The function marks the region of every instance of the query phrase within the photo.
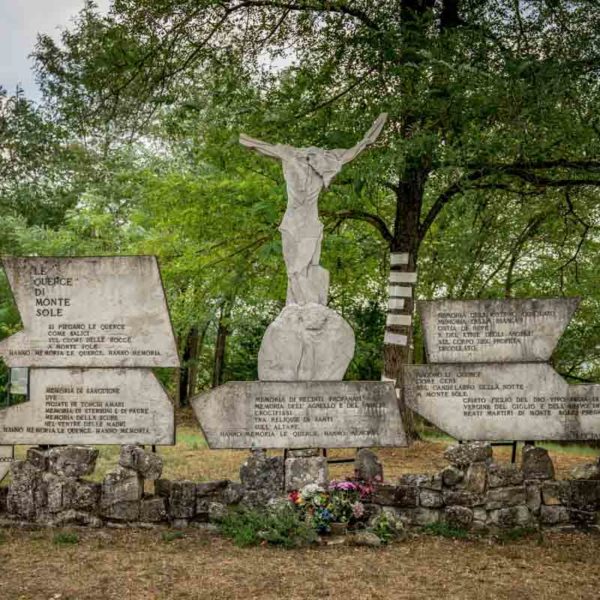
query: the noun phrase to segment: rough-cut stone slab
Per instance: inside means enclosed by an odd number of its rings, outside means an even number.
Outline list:
[[[405,366],[405,398],[408,406],[446,432],[458,439],[469,440],[600,440],[600,385],[570,385],[547,364],[541,363],[506,364],[466,364]]]
[[[240,478],[244,493],[244,503],[255,506],[264,506],[271,500],[281,497],[284,493],[285,479],[285,468],[283,456],[268,457],[265,451],[260,449],[253,449],[247,459],[240,467]]]
[[[459,301],[447,300],[418,302],[418,309],[423,320],[428,363],[545,361],[549,359],[557,343],[578,305],[580,299],[574,298],[554,299],[494,300]]]
[[[126,257],[62,258],[26,258],[6,257],[2,261],[24,325],[24,330],[0,342],[0,353],[10,367],[158,367],[179,367],[176,346],[156,259],[149,256]]]
[[[149,444],[170,445],[174,443],[174,428],[173,407],[165,391],[151,371],[146,369],[32,369],[30,376],[30,401],[0,410],[0,443],[27,444]]]
[[[101,498],[101,510],[104,517],[111,519],[121,521],[133,521],[139,519],[140,503],[143,493],[143,480],[136,471],[119,466],[114,470],[106,475],[102,483]]]
[[[293,304],[285,307],[279,315],[268,327],[261,344],[258,357],[258,369],[259,379],[263,381],[309,381],[342,380],[354,353],[355,343],[353,330],[340,315],[325,306],[313,303],[301,306]]]
[[[406,446],[406,438],[399,411],[393,384],[385,382],[334,382],[313,381],[309,382],[232,382],[193,398],[192,405],[211,448],[274,448]]]
[[[131,445],[126,445],[121,448],[119,460],[119,464],[124,467],[133,469],[139,473],[144,479],[151,480],[156,480],[161,477],[163,466],[163,460],[158,454],[146,452],[142,447]]]
[[[377,481],[381,482],[384,480],[382,464],[375,453],[366,448],[361,448],[357,453],[354,465],[355,477],[361,481],[371,482],[372,481]]]
[[[554,479],[555,473],[554,466],[547,450],[541,447],[525,446],[522,451],[522,459],[521,468],[525,480],[541,479]]]
[[[52,473],[64,477],[76,478],[92,474],[95,468],[96,462],[99,452],[97,448],[72,445],[70,446],[52,448],[47,452],[48,460],[48,470]]]

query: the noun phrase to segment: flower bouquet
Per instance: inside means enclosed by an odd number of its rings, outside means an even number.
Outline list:
[[[365,515],[365,508],[363,501],[369,497],[373,490],[370,485],[350,480],[332,481],[326,489],[314,484],[309,484],[300,490],[296,490],[290,493],[288,499],[303,515],[307,523],[320,533],[327,533],[332,531],[332,524],[336,530],[335,524],[352,525],[360,521]]]

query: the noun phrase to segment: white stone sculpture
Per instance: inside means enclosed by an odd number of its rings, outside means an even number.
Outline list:
[[[319,265],[323,232],[323,227],[318,215],[318,196],[327,187],[345,164],[351,161],[378,138],[387,118],[387,114],[382,114],[359,143],[349,149],[326,150],[314,147],[298,148],[282,144],[270,144],[241,134],[239,143],[262,154],[282,161],[288,199],[286,212],[279,228],[282,235],[283,252],[288,276],[287,305],[267,330],[262,342],[258,361],[260,380],[341,380],[354,353],[354,333],[345,320],[332,310],[326,307],[329,284],[329,272]]]

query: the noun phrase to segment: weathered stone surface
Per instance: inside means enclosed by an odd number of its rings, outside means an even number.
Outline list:
[[[0,487],[0,514],[4,514],[7,510],[7,497],[9,488],[7,487]]]
[[[472,507],[480,505],[484,503],[483,496],[463,489],[451,489],[447,490],[444,490],[443,495],[445,505],[452,505]]]
[[[147,444],[174,444],[173,406],[160,383],[150,369],[68,368],[37,368],[30,371],[30,398],[28,402],[0,410],[0,443],[29,444],[120,444],[124,443]],[[48,402],[64,402],[60,415],[49,410]],[[68,418],[74,425],[64,429],[64,421],[60,419]],[[108,390],[98,394],[93,390]],[[115,403],[123,403],[123,407],[116,407]],[[108,416],[114,420],[107,421]]]
[[[317,448],[304,448],[300,449],[288,449],[288,458],[304,458],[322,456],[321,449]]]
[[[490,488],[514,486],[519,485],[523,483],[523,473],[515,464],[495,464],[495,463],[489,466],[488,475],[488,484]]]
[[[364,530],[366,531],[359,531],[355,533],[351,536],[350,543],[356,546],[379,547],[382,543],[380,539],[377,535],[372,532]]]
[[[597,461],[596,463],[590,463],[586,464],[578,465],[572,469],[571,474],[571,479],[584,480],[600,480],[600,465]]]
[[[526,482],[526,504],[530,511],[534,514],[538,514],[542,503],[541,496],[541,487],[539,482],[533,481],[535,482]]]
[[[155,523],[167,520],[167,513],[166,502],[164,497],[155,496],[151,497],[143,498],[140,503],[139,521],[146,523]]]
[[[205,482],[197,484],[196,489],[196,520],[207,522],[210,519],[211,511],[213,515],[221,509],[216,506],[210,507],[214,505],[222,506],[224,511],[226,506],[239,503],[243,500],[244,494],[244,489],[241,484],[227,480],[218,480],[220,481]]]
[[[312,484],[316,484],[323,487],[327,485],[329,480],[328,473],[328,465],[326,457],[312,457],[310,458],[288,458],[285,462],[285,487],[286,491],[301,490],[305,485]]]
[[[562,505],[568,494],[568,490],[566,489],[565,482],[553,481],[544,481],[541,486],[542,500],[545,505]]]
[[[371,500],[376,503],[389,506],[408,508],[417,506],[419,493],[417,488],[412,486],[395,485],[382,483],[375,485]]]
[[[501,528],[523,527],[528,526],[531,522],[531,515],[529,509],[524,505],[518,505],[514,506],[488,511],[488,524]]]
[[[443,300],[418,302],[418,309],[423,319],[426,347],[429,363],[468,363],[522,361],[548,361],[558,341],[579,303],[578,298],[561,298],[557,299],[519,299],[497,300]]]
[[[0,353],[10,367],[136,367],[179,366],[178,355],[156,259],[150,256],[61,258],[5,257],[2,262],[16,301],[25,329],[0,342]],[[72,353],[56,351],[57,338],[49,333],[53,328],[60,329],[59,325],[67,326],[71,331],[86,332],[81,335],[69,337],[69,344],[75,346]],[[69,302],[61,311],[40,307],[40,296],[49,302],[59,297]],[[94,336],[95,352],[85,352],[90,336]],[[105,324],[118,324],[114,329],[107,329]],[[64,385],[64,378],[59,385]]]
[[[70,509],[93,513],[98,509],[101,492],[101,484],[97,483],[80,481],[70,478],[59,476],[52,473],[44,473],[42,479],[46,487],[47,503],[47,509],[49,513],[56,513]]]
[[[52,448],[47,452],[48,460],[47,465],[50,472],[60,476],[76,478],[92,474],[95,468],[96,462],[99,452],[97,448],[85,446],[73,446],[69,446]]]
[[[442,470],[441,475],[443,483],[446,487],[451,487],[455,486],[463,480],[464,476],[464,472],[456,467],[451,465],[449,465]]]
[[[542,505],[540,511],[540,522],[545,525],[555,525],[569,522],[569,513],[566,507],[560,506],[548,506]]]
[[[521,469],[525,479],[554,479],[555,473],[552,461],[548,454],[547,450],[538,446],[524,446],[522,453],[522,458]]]
[[[465,490],[478,494],[484,494],[487,488],[488,473],[487,464],[482,462],[476,462],[468,466],[464,482],[464,486]]]
[[[399,484],[407,486],[415,486],[422,489],[426,489],[436,491],[442,491],[442,479],[440,475],[412,474],[402,474],[399,479]]]
[[[440,522],[442,517],[443,511],[439,509],[435,509],[423,507],[417,507],[419,508],[405,509],[400,513],[400,518],[407,521],[409,524],[419,526],[425,526],[434,524]]]
[[[43,450],[37,447],[32,447],[27,449],[26,460],[36,468],[42,471],[47,470],[48,466],[48,450]]]
[[[419,490],[419,505],[424,507],[433,508],[438,508],[444,506],[444,501],[443,497],[442,492],[424,488]]]
[[[355,472],[355,477],[361,481],[369,482],[372,481],[378,481],[382,482],[384,480],[383,471],[383,467],[379,459],[375,453],[368,449],[362,448],[357,453],[354,466]]]
[[[338,313],[321,304],[312,303],[300,306],[296,304],[287,305],[275,320],[269,326],[263,338],[258,357],[258,373],[260,381],[341,381],[354,354],[355,341],[353,329]]]
[[[285,484],[285,475],[284,460],[282,456],[272,457],[268,457],[263,450],[253,450],[250,455],[242,465],[240,469],[240,477],[241,483],[244,489],[244,500],[250,504],[266,504],[272,499],[280,497],[284,494]]]
[[[475,369],[472,364],[408,365],[404,367],[404,396],[408,407],[456,439],[491,441],[501,439],[524,440],[579,440],[596,439],[600,426],[600,415],[593,409],[598,393],[598,385],[570,385],[547,363],[494,363],[478,365]],[[523,404],[532,407],[524,411]]]
[[[62,527],[70,525],[85,526],[95,528],[99,528],[103,526],[103,522],[98,516],[82,511],[74,509],[68,509],[63,511],[49,515],[44,521],[44,524],[49,527]]]
[[[516,486],[512,487],[489,489],[486,498],[486,509],[489,510],[500,509],[521,504],[525,505],[526,501],[526,490],[524,486]]]
[[[160,479],[163,467],[163,460],[158,454],[146,452],[142,447],[131,445],[126,445],[121,447],[119,462],[121,466],[135,470],[145,479],[150,480],[155,480]]]
[[[449,526],[460,529],[468,529],[471,527],[473,520],[473,510],[464,506],[447,506],[444,511],[444,517],[445,521]]]
[[[600,480],[574,480],[569,482],[565,489],[566,498],[565,503],[571,508],[590,512],[600,510]]]
[[[12,482],[7,495],[7,512],[12,515],[31,521],[35,519],[37,511],[37,507],[45,505],[45,497],[46,493],[42,478],[42,472],[31,464],[25,461],[14,461],[11,465]]]
[[[231,382],[192,399],[192,405],[211,448],[304,448],[308,445],[325,448],[338,447],[405,446],[406,440],[393,384],[389,382],[326,381],[257,382]],[[271,421],[271,413],[278,417]],[[339,432],[332,436],[332,430]]]
[[[487,463],[491,462],[493,453],[491,444],[482,442],[469,442],[448,447],[444,453],[444,457],[454,466],[463,469],[476,462],[482,462]]]
[[[119,466],[116,469],[108,473],[105,477],[102,483],[101,496],[101,509],[103,516],[110,519],[122,521],[131,521],[138,520],[140,509],[140,503],[143,493],[143,480],[136,471]]]
[[[170,481],[168,500],[168,512],[170,520],[185,519],[192,519],[196,513],[196,482],[186,480]]]

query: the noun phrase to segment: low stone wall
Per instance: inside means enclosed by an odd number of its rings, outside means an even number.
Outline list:
[[[163,524],[175,527],[204,526],[218,521],[230,507],[241,505],[264,506],[285,496],[286,492],[311,483],[327,485],[327,462],[314,451],[295,451],[285,462],[283,457],[270,457],[260,450],[252,451],[240,470],[240,483],[227,480],[204,482],[162,480],[162,459],[135,446],[122,446],[118,466],[99,483],[84,480],[94,471],[98,450],[89,447],[67,446],[45,450],[29,448],[26,460],[12,463],[12,485],[0,489],[0,516],[3,524],[38,524],[43,526],[84,525],[93,527],[130,525],[143,526]],[[570,480],[555,481],[553,463],[544,448],[527,446],[523,449],[520,466],[493,463],[491,445],[483,443],[469,443],[450,447],[444,455],[450,464],[436,475],[403,475],[397,483],[384,482],[381,466],[372,451],[360,450],[355,465],[357,478],[373,482],[374,491],[367,504],[367,513],[372,517],[384,512],[399,519],[407,526],[421,526],[443,523],[456,528],[480,531],[520,527],[567,527],[600,528],[600,461],[578,467]],[[154,481],[154,494],[145,493],[145,480]]]

